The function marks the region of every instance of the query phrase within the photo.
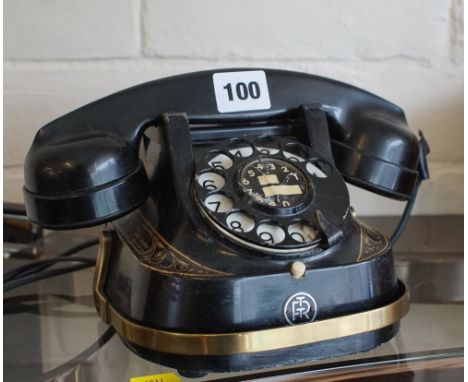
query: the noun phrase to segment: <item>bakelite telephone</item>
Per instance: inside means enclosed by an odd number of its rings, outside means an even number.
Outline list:
[[[40,129],[26,158],[24,196],[28,215],[33,222],[49,229],[72,229],[108,223],[102,234],[95,276],[95,299],[99,316],[114,327],[129,348],[146,359],[193,373],[255,369],[302,362],[371,349],[393,337],[409,305],[407,289],[395,276],[390,239],[355,219],[345,181],[380,195],[407,202],[407,211],[393,242],[402,230],[420,182],[428,177],[426,158],[428,147],[421,134],[420,140],[408,129],[403,111],[393,104],[361,89],[336,81],[302,73],[261,69],[229,69],[192,73],[149,82],[103,98],[59,118]]]

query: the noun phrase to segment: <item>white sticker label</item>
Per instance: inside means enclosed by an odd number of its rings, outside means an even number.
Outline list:
[[[216,100],[217,108],[220,113],[243,111],[269,109],[271,106],[266,76],[264,71],[241,71],[239,72],[231,72],[217,73],[213,74],[213,81]]]

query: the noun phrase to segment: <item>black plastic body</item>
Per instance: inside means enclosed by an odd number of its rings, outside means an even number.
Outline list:
[[[193,194],[193,176],[181,176],[205,151],[206,144],[201,138],[191,143],[186,140],[187,128],[183,114],[167,117],[166,131],[169,151],[173,149],[171,142],[178,142],[182,148],[190,144],[190,149],[178,151],[182,155],[171,155],[152,176],[154,180],[151,195],[147,201],[135,211],[113,222],[110,227],[118,233],[105,273],[103,292],[109,302],[120,314],[145,327],[173,332],[192,333],[222,333],[251,331],[288,326],[283,311],[284,305],[289,296],[304,291],[313,295],[317,303],[316,321],[365,311],[386,305],[396,300],[402,294],[394,272],[391,248],[387,239],[380,233],[359,223],[349,213],[339,227],[341,234],[339,240],[327,248],[315,249],[300,257],[307,269],[303,277],[296,279],[290,274],[290,266],[297,256],[293,253],[279,258],[238,245],[213,229],[198,211],[197,200]],[[398,323],[388,327],[345,338],[280,350],[224,356],[185,356],[151,350],[134,344],[123,338],[128,347],[144,358],[180,369],[199,372],[248,370],[296,363],[368,350],[388,340],[396,334]],[[147,155],[159,150],[150,150],[154,142],[148,142]]]
[[[125,90],[89,104],[46,125],[38,132],[26,159],[24,197],[29,217],[36,223],[49,228],[66,229],[93,225],[112,220],[133,210],[149,196],[148,180],[139,157],[140,142],[145,129],[152,124],[159,124],[164,112],[184,112],[199,134],[215,125],[242,124],[256,128],[261,121],[271,125],[304,118],[304,104],[325,111],[335,164],[347,181],[383,195],[403,200],[408,198],[418,178],[418,140],[407,127],[403,111],[395,105],[363,90],[332,80],[302,73],[265,69],[271,103],[270,109],[244,112],[218,113],[213,86],[213,73],[254,69],[227,69],[194,73],[154,81]]]
[[[299,292],[311,293],[317,302],[316,321],[365,311],[386,305],[396,300],[402,293],[394,272],[392,252],[387,239],[376,231],[359,223],[350,216],[344,222],[342,239],[331,247],[301,258],[307,268],[305,275],[298,279],[291,276],[290,269],[294,256],[272,259],[267,254],[255,253],[232,242],[216,231],[198,214],[187,216],[185,211],[193,209],[195,198],[182,207],[179,203],[171,182],[166,182],[171,172],[167,166],[166,173],[158,176],[160,186],[139,209],[113,222],[111,226],[117,233],[105,272],[103,292],[109,302],[120,314],[145,327],[183,333],[222,333],[250,331],[287,326],[283,310],[287,297]],[[364,351],[375,347],[393,337],[399,328],[397,323],[384,328],[344,338],[279,350],[245,354],[201,356],[190,356],[159,352],[133,344],[123,337],[127,346],[143,358],[182,370],[199,373],[237,371],[286,365]]]
[[[155,216],[147,218],[139,211],[112,224],[126,244],[119,250],[114,252],[107,271],[105,292],[114,307],[124,315],[146,326],[177,332],[206,333],[215,333],[256,330],[287,325],[281,309],[288,296],[301,291],[312,293],[318,305],[317,320],[353,313],[388,304],[396,299],[400,294],[393,268],[393,260],[390,248],[385,238],[373,230],[362,232],[365,228],[350,220],[343,240],[335,246],[316,255],[301,259],[309,268],[303,278],[297,280],[290,275],[290,267],[294,257],[280,261],[268,259],[268,255],[258,254],[233,244],[211,228],[202,218],[187,224],[177,224],[177,217],[165,216]],[[370,234],[374,236],[374,245],[383,252],[373,252],[371,258],[366,259],[361,241]],[[165,248],[159,238],[159,233],[164,237],[171,237],[171,249]],[[148,201],[140,211],[151,211],[152,201]],[[190,259],[189,267],[182,263]]]
[[[193,334],[226,333],[261,330],[306,322],[292,322],[287,312],[287,300],[299,292],[308,294],[316,306],[312,320],[322,320],[366,311],[391,304],[403,294],[395,276],[390,242],[382,234],[361,224],[351,214],[348,192],[344,180],[383,195],[402,200],[409,198],[420,179],[421,166],[418,140],[407,127],[404,114],[397,106],[360,89],[328,79],[300,73],[264,69],[271,102],[269,109],[229,113],[218,112],[213,85],[213,75],[219,72],[244,71],[248,69],[199,72],[155,81],[111,95],[53,121],[38,132],[26,159],[24,192],[27,212],[32,221],[49,228],[70,229],[112,221],[109,227],[116,232],[111,255],[105,266],[101,289],[106,302],[125,319],[150,329]],[[304,216],[300,218],[318,231],[318,242],[302,251],[290,244],[268,248],[246,236],[244,241],[217,228],[203,211],[196,184],[197,171],[205,171],[207,150],[223,150],[235,138],[254,144],[257,137],[272,137],[284,147],[293,140],[331,166],[327,182],[307,177],[307,190],[314,190],[304,200]],[[185,370],[206,371],[234,371],[289,364],[368,350],[388,340],[396,333],[398,322],[389,326],[344,338],[259,353],[187,357],[141,347],[124,338],[129,347],[143,357]],[[263,222],[267,219],[286,230],[299,215],[297,211],[267,214],[252,207],[242,207]],[[295,276],[291,264],[299,259],[306,271]],[[230,179],[230,192],[238,192],[234,177],[225,172],[225,179]],[[245,161],[234,166],[231,175],[247,166]]]

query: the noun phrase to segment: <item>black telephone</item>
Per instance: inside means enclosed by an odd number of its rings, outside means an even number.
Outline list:
[[[110,222],[102,234],[95,280],[95,300],[100,317],[115,328],[130,349],[143,357],[182,370],[195,372],[247,370],[296,363],[371,349],[393,337],[409,303],[404,285],[395,278],[390,241],[381,233],[355,220],[345,181],[381,195],[408,202],[407,213],[410,209],[420,182],[428,177],[426,158],[429,149],[422,135],[419,140],[408,128],[402,109],[372,94],[343,83],[302,73],[261,69],[230,69],[187,74],[146,83],[98,100],[41,127],[26,158],[24,195],[28,216],[35,223],[50,229],[72,229]]]

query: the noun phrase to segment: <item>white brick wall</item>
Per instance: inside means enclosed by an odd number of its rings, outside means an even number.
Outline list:
[[[423,185],[415,210],[420,214],[463,213],[463,0],[396,0],[391,2],[380,0],[217,1],[213,0],[184,1],[142,0],[4,0],[4,200],[21,202],[22,168],[24,158],[35,133],[43,124],[86,103],[126,87],[165,76],[204,69],[246,66],[290,69],[326,76],[356,85],[397,103],[405,110],[411,129],[422,130],[431,144],[430,164],[432,179]],[[360,214],[396,214],[403,208],[400,203],[378,197],[358,189],[351,188],[353,204]]]
[[[145,30],[144,53],[149,56],[182,57],[215,59],[222,58],[271,59],[277,60],[312,59],[386,59],[394,57],[407,57],[428,61],[448,53],[450,42],[447,38],[450,0],[421,0],[417,1],[395,0],[389,2],[365,0],[346,1],[341,0],[315,1],[303,0],[295,1],[245,0],[226,2],[215,0],[201,0],[190,2],[182,0],[147,0],[143,19]]]
[[[124,0],[105,1],[101,0],[81,0],[77,1],[45,0],[32,1],[28,0],[6,0],[4,10],[4,20],[5,58],[13,60],[33,60],[54,59],[58,60],[77,59],[128,57],[137,57],[139,52],[139,8],[138,1]]]

